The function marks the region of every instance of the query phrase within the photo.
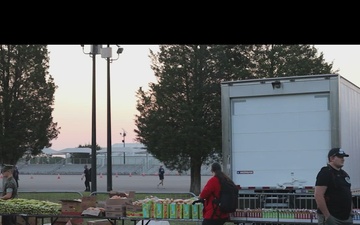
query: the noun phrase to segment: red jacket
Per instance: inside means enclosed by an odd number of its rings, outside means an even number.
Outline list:
[[[204,203],[203,216],[204,219],[219,219],[219,214],[221,218],[225,218],[223,219],[229,218],[229,213],[221,213],[219,209],[216,210],[214,217],[211,216],[213,216],[214,206],[213,201],[215,197],[219,198],[220,192],[220,183],[218,178],[214,176],[213,176],[207,182],[199,196],[199,198],[204,199]]]

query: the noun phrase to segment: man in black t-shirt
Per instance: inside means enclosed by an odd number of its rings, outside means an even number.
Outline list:
[[[88,165],[84,165],[84,169],[83,176],[81,178],[82,181],[85,177],[84,185],[85,183],[85,192],[89,192],[90,190],[91,174],[91,167],[90,169],[86,166]]]
[[[162,165],[160,165],[158,172],[159,179],[160,181],[158,185],[157,186],[158,188],[161,184],[162,186],[164,185],[163,181],[164,183],[164,177],[165,171]]]
[[[328,162],[327,166],[322,167],[318,173],[316,178],[315,191],[315,199],[318,209],[317,211],[318,215],[318,224],[335,225],[344,225],[353,224],[352,213],[352,198],[350,177],[342,168],[344,165],[345,157],[350,157],[341,148],[332,148],[328,154]]]

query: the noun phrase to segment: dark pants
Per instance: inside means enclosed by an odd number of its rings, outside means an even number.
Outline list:
[[[86,190],[90,191],[90,181],[89,180],[85,180],[84,185],[85,183]]]
[[[329,217],[327,221],[324,221],[324,216],[321,214],[317,214],[318,218],[318,224],[321,225],[352,225],[353,223],[353,218],[351,216],[346,220],[340,220],[332,216]]]
[[[229,220],[225,219],[203,219],[202,224],[203,225],[222,225]]]

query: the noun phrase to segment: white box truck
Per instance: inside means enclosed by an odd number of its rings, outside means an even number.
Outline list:
[[[240,188],[240,193],[260,192],[281,193],[304,193],[313,191],[317,174],[321,167],[326,165],[328,151],[333,147],[340,147],[351,156],[346,158],[344,169],[350,174],[353,192],[360,192],[360,89],[350,81],[337,74],[328,74],[324,75],[309,75],[221,82],[221,88],[223,169],[225,173],[229,175]]]

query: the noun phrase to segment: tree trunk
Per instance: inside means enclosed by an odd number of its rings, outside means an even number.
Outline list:
[[[200,160],[196,160],[191,159],[191,169],[192,167],[190,174],[191,181],[190,186],[190,192],[191,192],[198,196],[200,194],[201,190],[201,166],[202,164]]]

